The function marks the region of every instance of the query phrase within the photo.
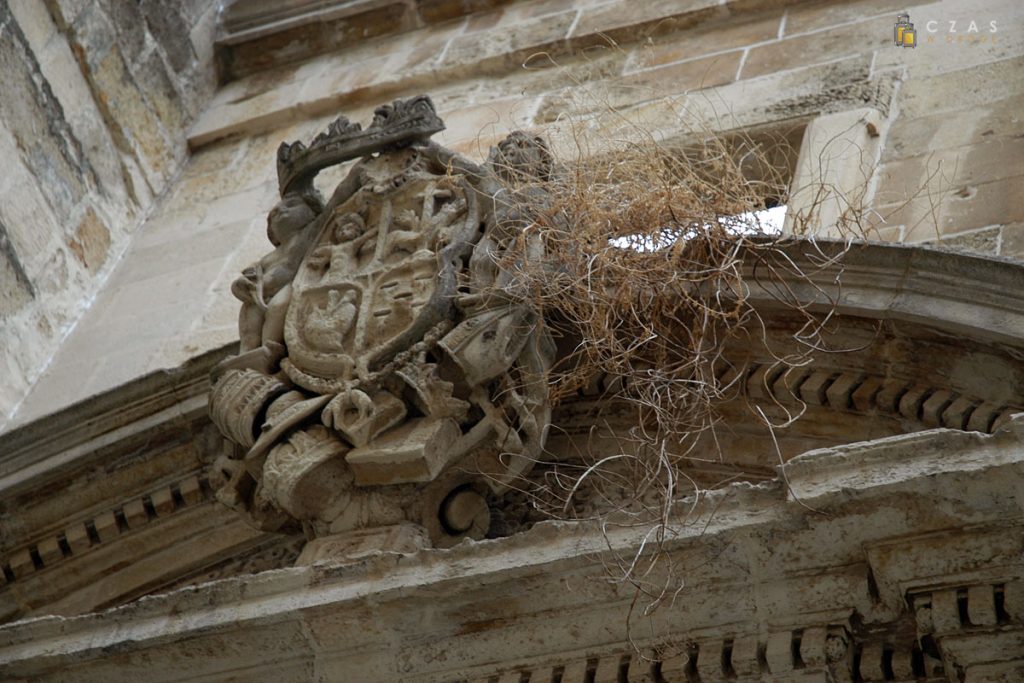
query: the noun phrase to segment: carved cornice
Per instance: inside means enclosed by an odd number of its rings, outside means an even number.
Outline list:
[[[1008,539],[1018,537],[1013,519],[1020,513],[1013,493],[1024,484],[1020,443],[1024,424],[1017,418],[991,436],[941,431],[809,454],[785,467],[786,477],[762,486],[737,485],[695,503],[693,516],[663,548],[686,581],[675,597],[647,618],[638,616],[630,588],[607,581],[608,562],[618,553],[632,553],[645,530],[548,523],[511,538],[401,556],[382,554],[345,566],[318,565],[223,581],[152,598],[115,611],[66,619],[44,618],[0,628],[0,675],[47,681],[73,666],[81,681],[100,680],[115,666],[121,675],[173,675],[175,658],[199,648],[210,655],[194,662],[194,676],[246,676],[255,669],[291,681],[314,662],[342,680],[348,666],[358,667],[363,681],[519,680],[528,671],[535,677],[560,672],[564,682],[581,683],[597,672],[615,674],[610,680],[643,681],[655,671],[667,682],[751,677],[781,681],[780,676],[835,672],[838,680],[943,680],[944,671],[965,671],[970,681],[972,667],[1011,666],[1024,630],[1020,556],[993,545],[958,559],[988,573],[991,579],[967,581],[956,567],[918,566],[915,589],[908,589],[892,606],[872,588],[894,580],[890,566],[871,557],[871,549],[900,543],[913,553],[922,537],[935,537],[934,551],[955,556],[981,527],[1003,528]],[[981,632],[1006,649],[971,660],[964,643]],[[636,617],[632,650],[622,634],[630,612]],[[846,477],[833,478],[836,467],[846,468]]]
[[[131,382],[101,393],[47,416],[0,435],[0,501],[9,500],[25,488],[44,485],[50,477],[66,475],[69,469],[85,465],[100,458],[111,458],[140,447],[132,438],[138,434],[148,445],[154,442],[154,429],[179,433],[197,418],[205,419],[210,369],[238,344],[232,344],[200,355],[172,370],[156,371]]]
[[[789,287],[800,301],[814,302],[819,309],[830,309],[834,300],[838,303],[837,312],[846,315],[919,324],[968,340],[1000,345],[1017,350],[1024,349],[1024,268],[1014,260],[964,254],[926,247],[873,242],[855,244],[843,255],[845,242],[819,238],[814,243],[795,239],[784,249],[785,253],[807,278],[787,270],[781,261],[776,263],[775,280]],[[776,301],[777,288],[752,285],[750,294],[756,302],[769,310]],[[765,263],[748,264],[748,274],[768,281]]]
[[[203,441],[212,430],[206,414],[210,369],[234,348],[225,347],[200,356],[176,370],[152,374],[0,436],[0,528],[3,532],[0,563],[5,569],[0,592],[5,605],[18,605],[17,595],[41,595],[36,586],[57,585],[64,572],[99,577],[103,568],[88,558],[124,552],[120,561],[136,561],[134,539],[151,538],[156,545],[167,529],[181,527],[182,539],[189,537],[183,525],[196,524],[190,533],[202,534],[221,519],[199,511],[212,509],[212,502],[191,502],[205,464],[196,459],[212,447]],[[1013,263],[913,248],[869,245],[855,248],[846,261],[839,306],[868,320],[885,319],[912,322],[904,330],[911,340],[915,334],[945,335],[952,352],[979,339],[994,354],[1003,354],[1010,362],[1019,357],[1021,340],[1013,335],[1024,314],[1022,268]],[[748,396],[771,396],[785,405],[799,398],[816,409],[889,420],[895,428],[946,427],[989,432],[996,430],[1022,404],[1004,398],[1019,391],[1010,372],[982,384],[1002,399],[921,378],[918,368],[898,367],[903,358],[888,359],[900,372],[874,373],[880,364],[867,357],[860,371],[825,362],[780,373],[779,368],[755,359],[739,382]],[[26,512],[25,504],[44,500],[114,463],[131,465],[140,473],[131,488],[92,498],[84,505],[60,492],[63,508],[55,504],[47,516]],[[554,423],[559,428],[587,427],[588,410],[601,395],[600,382],[573,402],[562,405]],[[168,585],[187,572],[194,572],[224,558],[222,554],[167,573],[153,565],[153,585]],[[176,469],[166,454],[179,447],[194,450],[188,469]],[[794,259],[807,266],[809,245],[797,243],[790,247]],[[817,276],[821,285],[829,285],[834,274],[824,270]],[[771,299],[755,292],[764,310],[771,312]],[[769,465],[778,458],[767,452],[759,460]],[[819,243],[826,253],[838,247],[828,242]],[[881,592],[907,589],[880,584]],[[866,437],[847,432],[848,441]],[[944,269],[940,276],[929,273],[932,268]],[[242,545],[260,542],[246,536]]]
[[[153,521],[164,521],[172,514],[210,499],[209,485],[195,473],[179,481],[156,489],[138,498],[133,498],[114,508],[72,522],[61,531],[8,554],[7,560],[0,560],[0,568],[7,583],[12,583],[34,572],[52,568],[66,558],[78,558],[88,551],[117,540],[121,535],[138,530]]]
[[[747,395],[758,398],[770,397],[779,403],[791,405],[801,403],[811,406],[824,406],[835,410],[865,414],[878,413],[903,418],[929,428],[945,427],[952,429],[991,433],[1014,414],[1023,411],[1022,403],[990,402],[980,397],[957,394],[947,386],[933,386],[909,379],[897,379],[855,371],[845,371],[816,364],[791,368],[780,364],[752,363],[744,369],[745,378],[741,377]],[[735,372],[734,368],[723,368],[723,376],[719,378],[724,384],[734,380],[727,373]]]
[[[157,372],[65,409],[59,413],[0,436],[0,622],[45,609],[46,613],[73,614],[127,601],[196,572],[210,568],[262,542],[266,536],[249,528],[213,501],[202,456],[212,429],[206,414],[210,367],[234,346],[202,355],[172,372]]]

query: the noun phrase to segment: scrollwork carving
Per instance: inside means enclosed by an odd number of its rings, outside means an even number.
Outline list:
[[[545,378],[554,350],[542,321],[510,291],[500,291],[509,279],[502,273],[500,253],[528,221],[509,209],[513,186],[527,177],[542,181],[551,171],[550,157],[542,139],[516,132],[495,149],[482,167],[428,140],[443,127],[429,98],[422,96],[377,108],[372,124],[364,129],[341,116],[309,144],[283,143],[277,155],[281,200],[268,215],[268,236],[275,249],[241,274],[231,291],[240,301],[240,354],[225,360],[216,370],[210,412],[225,438],[234,444],[234,468],[217,496],[266,529],[280,529],[299,523],[314,537],[410,522],[426,527],[434,543],[444,545],[487,532],[487,499],[502,494],[512,480],[525,474],[542,450],[550,415]],[[358,159],[326,203],[313,188],[312,180],[323,167]]]

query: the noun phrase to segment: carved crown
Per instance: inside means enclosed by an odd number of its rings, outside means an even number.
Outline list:
[[[281,196],[293,188],[309,182],[324,168],[376,152],[400,148],[426,139],[445,128],[429,96],[422,95],[380,106],[375,110],[372,122],[366,129],[342,116],[333,121],[326,130],[315,137],[308,146],[301,142],[282,143],[278,149],[277,170]]]

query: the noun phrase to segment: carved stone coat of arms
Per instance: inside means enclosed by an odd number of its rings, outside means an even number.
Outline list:
[[[503,253],[514,240],[524,240],[525,217],[516,207],[515,179],[545,179],[551,159],[542,140],[517,131],[493,149],[486,165],[478,166],[428,139],[445,127],[424,95],[378,108],[366,130],[342,117],[310,143],[282,144],[277,155],[281,200],[268,215],[268,236],[275,250],[244,271],[231,288],[240,301],[240,353],[218,365],[210,401],[212,418],[230,445],[214,466],[221,484],[217,496],[266,531],[302,527],[309,536],[321,537],[400,526],[416,528],[435,545],[449,545],[465,537],[483,537],[489,525],[489,503],[529,470],[543,448],[550,415],[545,375],[553,359],[553,346],[542,321],[514,293]],[[326,202],[313,186],[321,169],[349,162],[351,169]]]

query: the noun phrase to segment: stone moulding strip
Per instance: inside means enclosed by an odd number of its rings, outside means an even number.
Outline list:
[[[35,572],[52,567],[67,558],[78,557],[101,544],[111,542],[154,521],[163,520],[181,509],[199,504],[211,498],[209,485],[196,473],[183,479],[157,489],[145,495],[132,499],[117,507],[71,524],[58,534],[50,536],[12,553],[1,564],[0,585],[14,582]]]
[[[1004,424],[1013,414],[1024,411],[1024,406],[1017,404],[993,403],[982,398],[962,395],[946,387],[926,386],[909,379],[897,379],[816,365],[790,367],[777,363],[750,362],[744,367],[722,365],[716,378],[724,385],[740,383],[747,398],[761,400],[773,400],[783,405],[805,404],[845,412],[867,414],[875,412],[916,421],[926,428],[945,428],[991,434]],[[591,399],[617,386],[614,378],[602,375],[578,391],[580,399]]]
[[[755,305],[767,307],[780,305],[772,293],[780,287],[788,288],[800,302],[810,302],[812,308],[871,319],[893,320],[925,325],[981,343],[996,344],[1020,354],[1024,349],[1024,267],[1010,260],[964,254],[927,247],[870,242],[858,243],[848,249],[843,240],[819,238],[814,240],[796,239],[780,248],[800,272],[787,265],[777,264],[770,280],[765,264],[747,264],[744,274],[751,285],[750,299]],[[756,286],[762,277],[772,285]]]
[[[563,683],[696,683],[700,681],[741,680],[774,680],[778,677],[818,675],[843,675],[861,681],[945,679],[942,662],[926,655],[916,640],[905,638],[887,638],[882,634],[862,639],[852,636],[844,623],[771,631],[766,634],[738,635],[712,639],[691,639],[675,637],[656,649],[570,657],[552,663],[526,664],[496,673],[487,672],[465,679],[454,679],[449,683],[518,683],[522,681],[559,681]]]
[[[0,435],[0,497],[14,496],[25,486],[40,486],[65,468],[80,465],[83,460],[101,454],[109,459],[114,455],[107,449],[115,449],[141,431],[165,428],[180,431],[184,422],[198,418],[205,420],[210,369],[237,347],[236,343],[197,356],[177,368],[154,372]]]
[[[249,41],[309,23],[328,21],[351,16],[397,3],[392,0],[307,0],[276,4],[263,3],[256,5],[260,11],[245,12],[246,5],[256,4],[242,0],[234,3],[228,8],[222,18],[221,34],[216,38],[216,46],[231,45]]]
[[[1024,578],[1003,582],[966,585],[957,587],[946,587],[929,591],[911,592],[906,599],[915,615],[919,637],[933,635],[937,636],[969,630],[988,629],[1004,626],[1012,622],[1024,623]]]
[[[964,431],[974,431],[991,434],[1016,413],[1024,410],[1021,406],[991,403],[979,398],[960,395],[946,388],[925,386],[910,380],[889,379],[856,371],[846,371],[810,366],[788,368],[784,365],[751,363],[746,369],[745,389],[747,397],[759,399],[771,398],[785,405],[801,403],[844,411],[862,413],[878,412],[917,421],[930,428],[944,427]],[[719,380],[731,381],[728,374],[732,369],[725,368]]]
[[[635,548],[643,535],[635,529],[600,530],[596,525],[547,522],[517,536],[400,556],[380,555],[353,566],[320,564],[218,581],[149,598],[103,612],[67,618],[42,617],[0,627],[0,676],[31,670],[33,676],[109,662],[129,669],[156,665],[175,653],[160,649],[173,642],[187,649],[231,641],[245,652],[215,647],[201,664],[219,676],[242,660],[251,668],[285,653],[314,662],[342,656],[354,647],[378,647],[376,663],[395,662],[394,642],[380,642],[360,619],[338,619],[339,611],[362,609],[377,629],[415,609],[438,604],[438,594],[450,597],[452,610],[435,615],[452,636],[443,643],[448,659],[439,664],[436,641],[409,644],[407,664],[430,663],[422,675],[389,678],[405,680],[521,680],[526,667],[562,667],[563,679],[610,652],[610,666],[621,672],[629,645],[617,640],[600,651],[568,655],[572,641],[531,644],[533,663],[522,662],[531,652],[518,651],[500,663],[479,647],[508,635],[496,630],[465,630],[466,624],[495,624],[476,598],[483,591],[560,590],[570,578],[580,585],[499,624],[513,635],[548,625],[559,635],[567,623],[579,623],[585,642],[607,642],[604,622],[577,620],[576,610],[599,617],[628,612],[632,600],[596,580],[610,551]],[[879,543],[894,543],[913,534],[944,534],[954,525],[967,538],[978,524],[1004,528],[1016,507],[1012,494],[1022,478],[1019,438],[1024,431],[1024,418],[1017,418],[993,436],[943,430],[881,440],[857,444],[810,453],[787,465],[788,487],[780,480],[764,485],[735,484],[700,501],[709,523],[686,524],[665,548],[695,561],[706,559],[717,539],[752,543],[743,552],[754,558],[766,555],[781,533],[809,552],[788,553],[777,577],[785,577],[787,599],[751,623],[722,623],[714,609],[707,617],[690,616],[684,606],[670,618],[690,623],[663,631],[675,644],[687,638],[684,661],[662,666],[662,673],[685,668],[695,650],[697,672],[708,681],[699,667],[724,663],[737,675],[742,670],[801,672],[831,658],[838,662],[851,651],[827,640],[839,637],[851,610],[875,610],[895,639],[887,640],[876,630],[853,632],[854,652],[860,652],[860,667],[904,666],[908,658],[902,638],[906,605],[882,611],[865,584],[864,548]],[[869,515],[894,509],[921,511],[921,515],[891,514],[892,525],[860,524],[848,527],[837,556],[803,543],[835,533],[846,514]],[[734,564],[724,562],[714,576],[731,580],[701,605],[709,610],[722,599],[733,605],[740,587],[752,597],[763,583],[739,565],[728,577],[717,572]],[[961,501],[958,497],[964,480],[976,480],[983,471],[991,484],[992,500]],[[992,582],[992,603],[1001,584],[1005,611],[1016,619],[1021,599],[1015,578]],[[986,620],[987,592],[967,586],[968,619]],[[825,571],[836,581],[828,591],[806,595],[807,576]],[[1008,569],[997,550],[976,559],[1013,578],[1019,571],[1019,559]],[[278,624],[296,637],[291,640],[252,639],[252,632]],[[941,572],[917,577],[935,582],[959,600],[959,583]],[[647,659],[630,655],[624,680],[642,680]],[[927,514],[930,505],[952,504],[956,520]],[[791,488],[819,513],[791,501]],[[838,465],[851,474],[843,479],[833,476]],[[313,627],[319,635],[311,639],[302,623]],[[641,641],[640,646],[653,650],[659,644]],[[703,591],[691,591],[690,599],[701,599]]]

